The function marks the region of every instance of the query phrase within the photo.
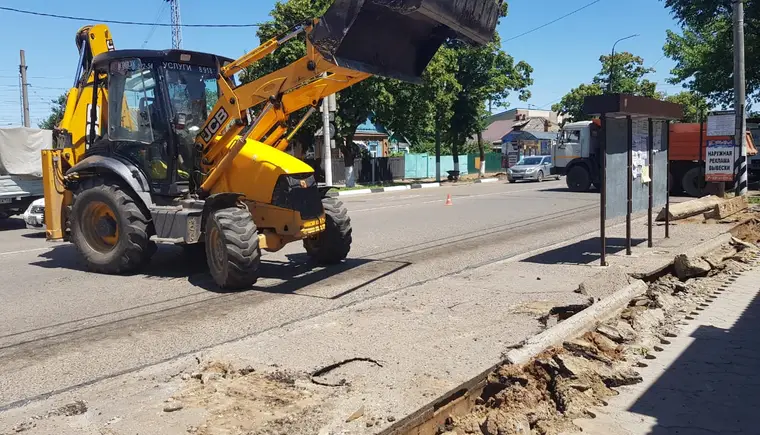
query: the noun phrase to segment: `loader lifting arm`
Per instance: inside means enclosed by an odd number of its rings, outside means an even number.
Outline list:
[[[321,99],[358,83],[374,74],[410,81],[419,81],[422,73],[441,45],[450,38],[459,38],[483,45],[492,39],[501,2],[494,0],[396,0],[336,0],[321,19],[306,23],[282,38],[271,40],[237,60],[222,67],[218,79],[220,97],[196,139],[196,145],[201,154],[200,172],[195,174],[193,181],[202,197],[212,193],[216,184],[249,139],[264,143],[284,151],[297,131],[315,110],[311,109],[289,134],[286,122],[291,114],[308,106],[316,107]],[[281,69],[251,82],[235,87],[232,76],[264,58],[301,33],[307,33],[307,51],[304,57]],[[248,122],[248,110],[265,103],[252,122]]]
[[[196,140],[197,145],[202,154],[202,169],[207,175],[200,187],[202,193],[209,194],[221,175],[226,172],[237,154],[249,139],[261,142],[283,151],[288,147],[289,141],[306,120],[306,117],[285,137],[288,132],[286,122],[291,114],[308,106],[316,106],[321,99],[353,85],[371,76],[370,74],[338,66],[321,55],[307,39],[307,55],[286,67],[241,86],[233,87],[233,75],[269,55],[289,40],[304,32],[309,33],[313,30],[313,23],[299,27],[282,39],[273,39],[240,59],[221,68],[218,82],[220,97],[210,117],[202,128]],[[248,122],[248,109],[257,107],[264,103],[253,122]],[[307,113],[307,117],[312,114],[312,110]]]

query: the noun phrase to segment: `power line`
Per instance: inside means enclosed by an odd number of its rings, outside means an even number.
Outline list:
[[[152,26],[150,30],[143,43],[141,48],[145,48],[147,45],[150,39],[156,31],[157,27],[155,24],[158,24],[160,20],[162,15],[168,6],[168,2],[164,2],[161,6],[154,20],[154,26]]]
[[[54,80],[65,79],[69,79],[66,77],[62,77],[42,76],[27,76],[27,78],[34,79],[47,79]],[[11,79],[17,79],[19,75],[11,76],[0,75],[0,78]]]
[[[116,24],[142,26],[172,27],[172,24],[114,20],[97,19],[91,18],[45,13],[0,6],[0,10],[29,15],[53,18],[76,21],[97,22],[111,24]],[[264,24],[259,23],[253,23],[249,24],[180,24],[181,27],[194,28],[244,28],[259,27]]]
[[[505,40],[504,43],[514,40],[527,35],[544,28],[561,20],[571,16],[600,2],[602,0],[595,0],[575,10],[553,20],[537,27],[529,30],[525,32]]]

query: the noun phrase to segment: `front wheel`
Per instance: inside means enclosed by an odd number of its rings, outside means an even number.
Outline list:
[[[544,178],[544,173],[541,171],[539,171],[538,175],[537,173],[537,177],[536,181],[539,183],[543,182]]]
[[[304,247],[308,255],[319,263],[325,265],[336,264],[344,260],[350,251],[352,240],[352,231],[351,220],[342,202],[333,198],[326,198],[322,200],[325,213],[326,227],[324,231],[313,237],[304,239]]]
[[[205,246],[206,257],[210,272],[218,286],[225,289],[238,290],[250,288],[255,284],[258,278],[261,254],[257,229],[252,216],[248,209],[232,207],[216,210],[210,213],[206,223]]]
[[[591,184],[590,174],[584,166],[576,165],[570,169],[566,177],[566,184],[569,189],[574,192],[585,192],[589,191]]]

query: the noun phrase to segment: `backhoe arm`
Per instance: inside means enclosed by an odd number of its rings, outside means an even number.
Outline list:
[[[315,107],[321,99],[353,85],[371,76],[370,74],[338,66],[321,55],[307,39],[307,55],[297,61],[279,70],[246,84],[233,88],[231,76],[272,53],[283,44],[303,32],[311,32],[313,25],[300,27],[283,38],[271,40],[232,63],[222,68],[218,82],[222,95],[211,113],[213,114],[203,127],[196,142],[203,155],[202,170],[208,174],[200,189],[207,194],[225,172],[249,138],[283,150],[288,147],[288,142],[307,119],[302,119],[286,138],[288,131],[286,123],[292,113],[309,106]],[[249,109],[267,102],[250,124],[247,115]],[[307,115],[313,114],[313,109]]]

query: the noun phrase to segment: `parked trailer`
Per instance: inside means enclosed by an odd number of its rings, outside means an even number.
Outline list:
[[[41,150],[52,148],[52,130],[47,130],[19,127],[17,128],[0,128],[0,219],[15,215],[22,214],[35,200],[44,197],[41,170]]]
[[[560,132],[558,143],[553,150],[554,164],[551,175],[565,175],[568,188],[573,191],[584,192],[601,186],[601,172],[602,159],[599,142],[602,123],[598,120],[586,121],[566,124]],[[700,123],[678,123],[670,125],[669,139],[670,183],[669,188],[672,193],[685,192],[688,196],[698,197],[703,195],[706,147],[708,141],[731,139],[730,137],[711,137],[707,135],[703,124],[701,152],[700,148]],[[749,157],[757,155],[752,136],[748,131],[747,136]]]

